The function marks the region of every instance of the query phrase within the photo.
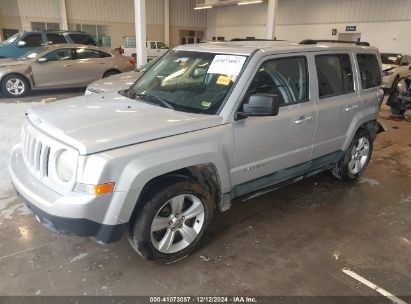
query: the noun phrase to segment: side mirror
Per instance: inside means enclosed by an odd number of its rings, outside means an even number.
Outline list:
[[[241,111],[237,112],[236,119],[243,119],[249,116],[274,116],[278,115],[279,109],[279,99],[278,95],[258,93],[250,96],[247,102],[243,103]]]
[[[26,45],[27,43],[25,41],[19,40],[21,41],[18,41],[17,45],[18,47],[22,47]]]
[[[38,63],[44,63],[48,61],[48,59],[44,57],[42,57],[38,59]]]

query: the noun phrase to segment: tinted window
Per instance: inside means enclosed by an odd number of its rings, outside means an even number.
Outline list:
[[[157,42],[157,48],[160,49],[168,49],[168,47],[165,43],[161,42]]]
[[[100,51],[91,49],[76,49],[77,57],[77,59],[83,59],[96,58],[100,58],[101,56]]]
[[[59,34],[48,33],[47,35],[46,33],[47,41],[48,39],[48,44],[67,44],[67,42],[64,36],[65,35]]]
[[[99,51],[100,55],[101,58],[110,57],[111,57],[113,56],[109,53],[101,51]]]
[[[72,49],[67,48],[65,49],[61,49],[55,50],[51,52],[44,56],[43,57],[47,58],[49,62],[50,61],[54,61],[71,60],[72,58]]]
[[[247,92],[247,97],[254,94],[261,93],[275,94],[279,96],[280,105],[285,105],[307,101],[309,100],[308,87],[308,80],[307,63],[305,57],[289,57],[287,58],[275,59],[267,61],[261,65],[250,86]]]
[[[150,42],[150,48],[152,49],[156,49],[156,45],[155,42]]]
[[[349,93],[354,91],[353,78],[352,70],[351,65],[350,58],[348,54],[333,54],[331,55],[317,55],[315,59],[316,63],[319,91],[319,96],[323,97],[339,95]]]
[[[91,45],[95,45],[95,43],[92,38],[88,35],[82,34],[74,34],[72,33],[67,35],[72,39],[74,43],[78,44]]]
[[[381,86],[381,74],[380,65],[377,58],[375,54],[357,54],[357,58],[359,66],[361,79],[362,88],[365,89]]]
[[[41,34],[30,34],[26,36],[20,41],[23,41],[27,43],[22,47],[38,47],[43,45],[43,41],[42,36]]]

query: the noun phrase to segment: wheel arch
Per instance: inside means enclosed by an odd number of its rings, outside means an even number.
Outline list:
[[[29,86],[29,88],[30,90],[33,86],[33,84],[30,78],[26,75],[22,73],[16,72],[10,72],[4,75],[3,75],[0,81],[0,85],[2,86],[5,78],[8,76],[13,75],[15,75],[23,77],[27,82]]]
[[[370,135],[372,140],[375,140],[377,134],[378,134],[385,131],[386,130],[384,126],[375,119],[371,120],[369,120],[365,121],[360,124],[359,124],[357,128],[353,129],[355,131],[349,131],[349,137],[348,135],[342,149],[344,151],[346,151],[354,137],[358,132],[360,130],[366,130]]]

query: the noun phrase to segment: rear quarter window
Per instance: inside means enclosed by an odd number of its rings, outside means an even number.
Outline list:
[[[379,62],[375,54],[357,54],[357,59],[359,67],[361,80],[361,84],[363,89],[367,89],[376,87],[380,87],[382,83],[382,76]]]

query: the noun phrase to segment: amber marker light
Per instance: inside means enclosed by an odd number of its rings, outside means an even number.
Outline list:
[[[115,183],[113,182],[108,183],[99,185],[96,185],[94,191],[95,191],[95,195],[102,195],[107,194],[113,192],[114,187]]]

